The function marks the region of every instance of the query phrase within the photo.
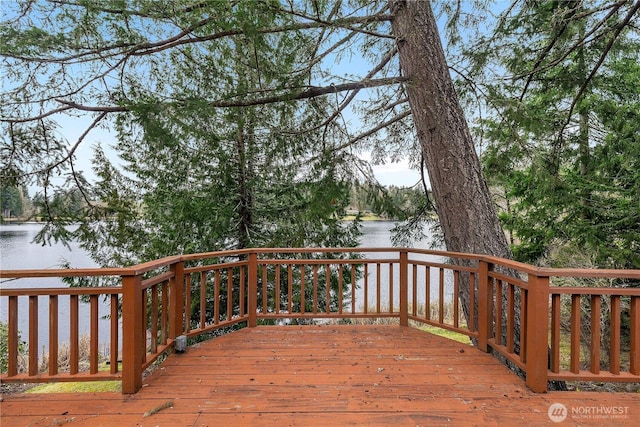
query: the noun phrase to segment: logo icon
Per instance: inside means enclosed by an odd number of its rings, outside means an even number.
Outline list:
[[[559,423],[565,420],[568,415],[568,411],[566,406],[560,403],[555,403],[549,406],[548,412],[548,416],[550,420],[554,422]]]

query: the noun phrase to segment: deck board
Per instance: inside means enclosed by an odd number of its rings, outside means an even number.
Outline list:
[[[268,326],[244,329],[189,348],[184,354],[172,355],[151,375],[145,379],[143,388],[137,394],[129,396],[112,393],[6,395],[0,406],[2,426],[91,425],[113,426],[132,425],[146,426],[287,425],[408,425],[557,425],[546,415],[549,405],[560,402],[569,408],[627,408],[626,413],[614,419],[607,415],[570,414],[564,424],[597,425],[636,425],[640,419],[640,393],[555,392],[540,394],[530,392],[522,381],[494,358],[471,347],[412,328],[393,326],[325,326]],[[145,413],[169,401],[174,405],[145,418]]]

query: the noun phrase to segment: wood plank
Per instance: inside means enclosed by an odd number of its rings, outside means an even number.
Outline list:
[[[184,354],[172,355],[144,380],[143,388],[134,396],[111,393],[5,395],[0,408],[2,426],[36,426],[65,424],[114,426],[127,425],[395,425],[528,425],[553,424],[546,413],[553,403],[562,403],[568,408],[626,408],[625,418],[574,418],[572,422],[587,425],[636,425],[640,418],[640,394],[575,392],[538,394],[530,392],[521,380],[492,357],[472,347],[411,328],[395,326],[340,326],[327,325],[247,328],[188,348]],[[172,405],[149,416],[144,415],[168,403]]]

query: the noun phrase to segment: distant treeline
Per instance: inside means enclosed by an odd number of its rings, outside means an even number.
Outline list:
[[[407,188],[407,187],[390,186],[386,187],[367,183],[363,184],[355,183],[351,188],[349,209],[350,213],[371,213],[386,219],[405,220],[424,209],[424,207],[429,205],[430,196],[427,198],[423,189],[419,186]]]

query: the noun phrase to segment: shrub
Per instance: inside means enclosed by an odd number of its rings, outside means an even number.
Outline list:
[[[9,338],[8,340],[9,331],[8,324],[4,322],[0,322],[0,372],[6,373],[8,369]],[[25,353],[25,343],[21,339],[20,332],[18,332],[18,343],[19,341],[18,351],[19,355]]]

